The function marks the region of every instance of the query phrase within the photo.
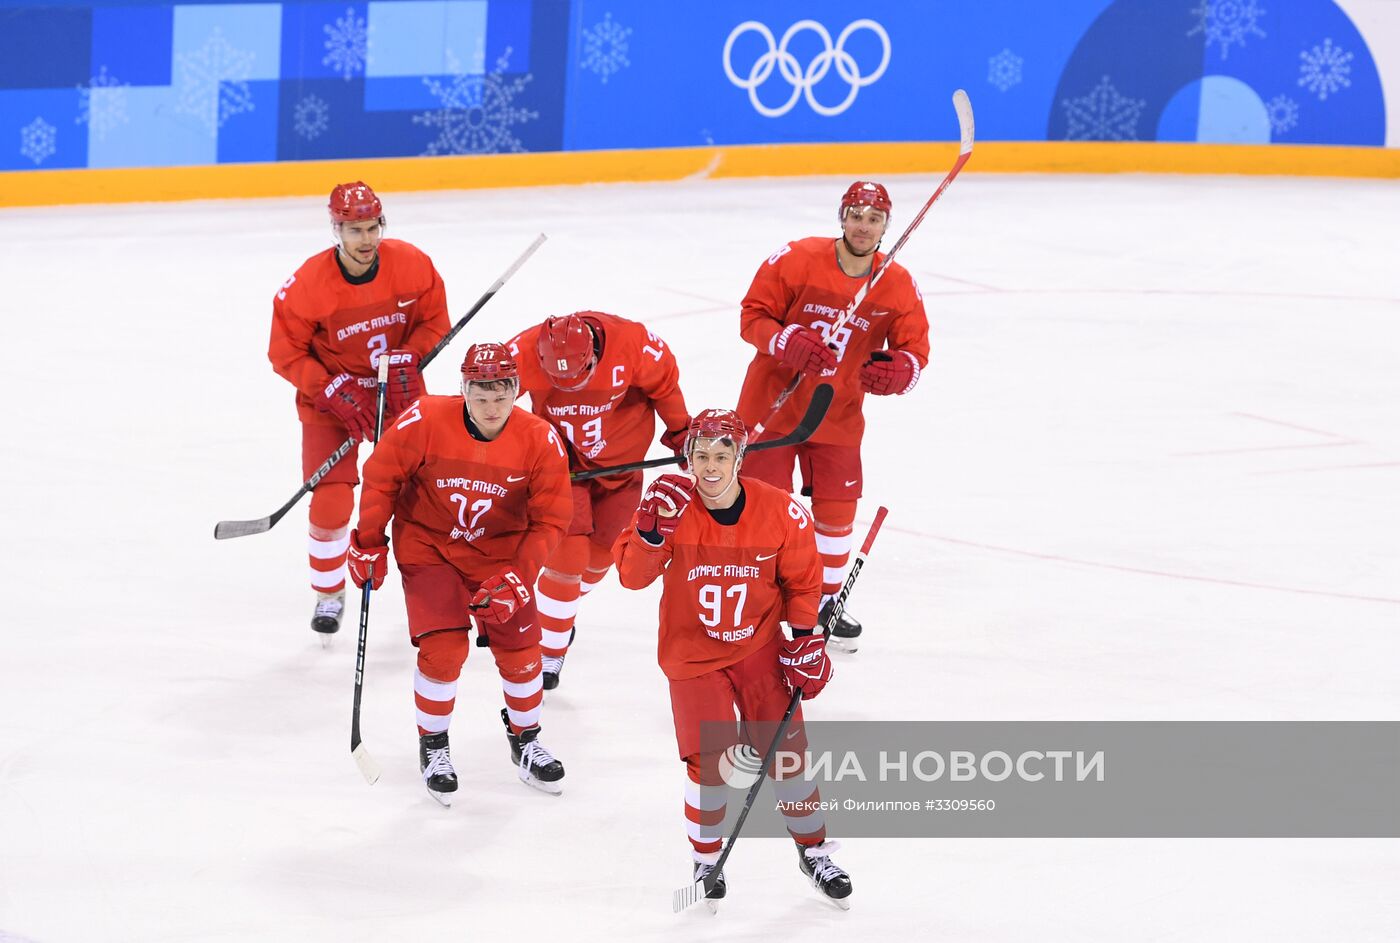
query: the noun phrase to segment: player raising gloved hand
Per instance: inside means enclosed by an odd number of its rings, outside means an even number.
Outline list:
[[[812,519],[787,491],[740,475],[750,432],[738,415],[729,409],[706,409],[693,418],[684,455],[694,479],[693,503],[668,539],[659,544],[638,530],[626,529],[613,546],[621,586],[635,590],[662,581],[657,647],[658,661],[667,678],[678,753],[686,769],[685,814],[693,867],[692,880],[705,881],[710,903],[725,895],[724,871],[716,870],[722,851],[727,788],[716,771],[729,739],[701,733],[710,724],[732,731],[736,715],[744,725],[775,723],[786,716],[793,724],[782,746],[800,765],[774,781],[774,791],[809,881],[820,866],[819,887],[831,900],[850,896],[850,878],[825,855],[827,834],[819,788],[803,771],[809,752],[800,702],[795,704],[788,686],[794,682],[814,694],[831,674],[818,638],[784,642],[782,621],[800,635],[818,622],[822,566]],[[683,486],[670,474],[652,484]]]
[[[877,395],[902,395],[912,390],[917,383],[920,375],[919,363],[912,353],[900,350],[889,351],[879,350],[871,353],[869,358],[862,366],[859,377],[863,391]]]
[[[421,373],[420,358],[416,352],[406,349],[396,349],[388,353],[390,360],[389,378],[386,393],[386,420],[399,416],[410,404],[425,395],[425,388]]]
[[[774,353],[788,366],[803,373],[819,376],[829,371],[835,371],[838,364],[836,352],[826,345],[825,338],[817,331],[800,324],[790,324],[774,337]]]
[[[519,609],[531,602],[531,593],[525,580],[513,569],[506,569],[483,580],[477,592],[472,598],[470,605],[477,617],[488,624],[499,625],[509,621]]]
[[[677,530],[682,516],[695,495],[695,481],[687,475],[669,473],[659,476],[646,490],[637,511],[636,526],[638,533],[652,545],[660,545]]]
[[[798,636],[781,644],[777,659],[782,668],[784,678],[792,689],[801,691],[804,701],[817,696],[833,676],[833,669],[825,649],[825,639],[819,635]]]
[[[346,371],[331,377],[326,386],[316,398],[316,408],[332,415],[341,422],[352,435],[359,439],[369,441],[374,438],[376,404],[374,395],[365,387],[360,386],[356,378]]]
[[[362,543],[358,528],[351,530],[347,559],[350,577],[357,588],[363,588],[364,584],[372,578],[372,589],[378,590],[383,583],[387,569],[387,539],[381,534],[369,539],[368,543]]]

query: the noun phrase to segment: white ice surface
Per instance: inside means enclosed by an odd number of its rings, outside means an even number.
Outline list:
[[[410,649],[397,579],[373,600],[364,712],[366,741],[386,772],[368,788],[347,750],[356,605],[330,651],[308,631],[304,503],[269,534],[215,543],[213,522],[271,513],[300,482],[293,394],[264,359],[272,292],[328,239],[321,199],[3,211],[8,423],[0,481],[6,504],[0,646],[0,932],[40,941],[555,939],[776,940],[1394,940],[1400,932],[1400,843],[1383,840],[849,840],[839,856],[858,888],[849,914],[824,906],[803,883],[787,839],[742,839],[728,868],[730,896],[719,916],[669,913],[669,893],[690,875],[665,681],[654,663],[654,593],[627,595],[613,578],[586,601],[562,687],[546,702],[544,740],[567,764],[566,794],[554,800],[516,781],[498,719],[501,691],[491,660],[475,650],[465,670],[452,735],[462,797],[446,811],[427,796],[417,775]],[[919,278],[933,325],[934,360],[912,396],[868,401],[865,521],[879,501],[893,512],[851,607],[868,627],[862,652],[843,658],[812,719],[1396,719],[1400,684],[1400,187],[1395,182],[1217,178],[980,176],[969,172],[929,215],[901,259]],[[391,231],[429,251],[443,274],[455,319],[540,230],[551,239],[428,373],[430,391],[450,392],[461,353],[473,339],[502,339],[545,315],[592,307],[647,321],[678,350],[691,408],[733,403],[749,352],[737,335],[736,306],[759,262],[789,238],[834,231],[834,199],[848,180],[825,178],[386,195]],[[898,231],[937,181],[892,178]]]

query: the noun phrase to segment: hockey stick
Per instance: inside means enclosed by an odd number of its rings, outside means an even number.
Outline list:
[[[833,397],[833,390],[830,384],[823,383],[816,388],[804,415],[795,427],[786,436],[748,445],[746,452],[798,444],[810,438],[822,421]],[[571,481],[575,481],[675,464],[681,460],[681,456],[673,455],[632,463],[571,473]]]
[[[367,577],[362,589],[352,714],[350,745],[352,756],[369,785],[377,783],[381,771],[379,765],[369,753],[362,740],[360,729],[360,717],[370,598],[373,586],[374,566],[372,561],[367,568]],[[382,434],[390,357],[380,356],[378,366],[377,402],[376,411],[376,443]],[[387,548],[384,561],[387,568]]]
[[[266,532],[278,523],[303,496],[314,488],[354,447],[357,439],[353,435],[344,441],[321,465],[289,500],[269,516],[255,520],[222,521],[217,524],[214,533],[215,539],[233,538]],[[494,282],[472,307],[420,361],[420,370],[428,365],[531,256],[548,237],[541,233],[517,260]]]
[[[959,89],[954,92],[952,99],[959,125],[961,142],[959,155],[953,167],[936,190],[913,219],[867,282],[863,284],[845,312],[839,316],[827,333],[830,338],[846,324],[881,278],[902,247],[922,221],[926,214],[960,172],[971,156],[975,133],[974,120],[970,102],[965,90]],[[754,427],[753,434],[755,438],[762,432],[799,385],[804,374],[799,372],[778,395],[765,419]]]
[[[673,892],[673,912],[678,913],[706,897],[718,882],[725,862],[731,853],[746,819],[754,804],[763,782],[774,761],[778,747],[801,699],[801,692],[796,689],[765,753],[758,777],[749,788],[744,806],[714,867],[704,880],[695,882]],[[831,627],[843,612],[845,603],[871,549],[877,534],[889,510],[881,505],[877,512],[849,574],[826,619],[821,625],[823,640],[829,638]]]

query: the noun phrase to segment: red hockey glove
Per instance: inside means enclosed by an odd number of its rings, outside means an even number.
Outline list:
[[[425,394],[425,388],[421,373],[419,354],[407,349],[396,349],[388,353],[390,363],[386,393],[386,417],[397,417],[413,402]]]
[[[785,680],[792,689],[801,691],[804,701],[817,696],[833,676],[833,670],[825,649],[824,638],[820,635],[809,635],[785,641],[780,648],[778,658]]]
[[[485,579],[471,601],[470,605],[478,619],[490,625],[498,625],[509,621],[520,608],[531,601],[531,591],[522,577],[513,569],[508,569]]]
[[[657,543],[647,537],[653,534],[659,535],[662,541],[674,534],[686,509],[692,500],[695,492],[695,482],[690,476],[673,473],[667,473],[654,480],[644,493],[638,508],[636,526],[639,533],[650,543]]]
[[[372,588],[376,590],[382,586],[388,567],[387,539],[381,534],[372,536],[367,544],[362,542],[357,528],[351,531],[347,560],[350,577],[357,588],[363,588],[364,584],[372,578]]]
[[[663,431],[659,439],[660,443],[666,448],[677,454],[681,454],[689,429],[689,422],[677,429]]]
[[[828,371],[835,371],[837,367],[837,355],[825,342],[821,334],[811,328],[798,324],[792,324],[783,329],[775,338],[774,354],[790,367],[803,373],[819,376]]]
[[[920,374],[920,368],[917,359],[911,354],[903,350],[887,351],[874,351],[860,369],[860,381],[863,390],[876,395],[901,395],[910,391],[917,384]]]
[[[324,390],[314,398],[318,410],[331,414],[340,421],[354,437],[368,441],[374,438],[376,402],[373,394],[348,373],[343,372],[330,378]]]

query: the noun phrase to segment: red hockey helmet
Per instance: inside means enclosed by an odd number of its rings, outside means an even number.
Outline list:
[[[850,185],[842,198],[838,212],[838,221],[844,221],[848,211],[851,207],[867,206],[884,212],[888,218],[892,209],[892,202],[884,185],[869,181],[856,181]]]
[[[478,343],[468,348],[461,368],[464,392],[468,383],[475,382],[510,381],[518,382],[518,366],[506,346],[498,343]]]
[[[540,364],[554,386],[563,390],[577,390],[588,382],[596,365],[594,332],[582,316],[575,314],[548,318],[541,326],[536,346]]]
[[[735,443],[736,458],[742,457],[747,444],[748,432],[746,425],[735,411],[727,409],[706,409],[695,416],[690,423],[682,454],[688,458],[697,439],[730,439]]]
[[[370,187],[361,181],[337,185],[331,192],[328,206],[331,223],[353,222],[383,218],[383,207],[381,201]]]

